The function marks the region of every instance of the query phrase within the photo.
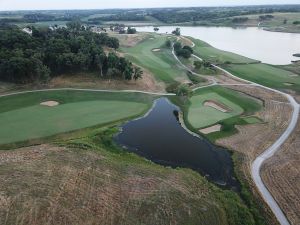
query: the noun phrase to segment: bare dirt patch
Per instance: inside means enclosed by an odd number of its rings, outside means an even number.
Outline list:
[[[214,100],[208,100],[204,102],[203,105],[206,106],[211,107],[222,112],[227,113],[231,111],[232,111],[229,107],[221,103]]]
[[[130,81],[126,81],[119,79],[105,79],[100,77],[100,75],[92,74],[84,74],[64,75],[54,78],[49,82],[48,87],[51,88],[61,88],[65,87],[76,88],[108,89],[125,90],[138,90],[143,91],[160,92],[164,92],[165,88],[163,82],[157,82],[152,74],[147,70],[143,69],[143,74],[142,78],[136,81],[132,80]]]
[[[201,129],[199,131],[204,134],[209,134],[215,132],[220,131],[222,126],[219,124],[217,124],[203,129]]]
[[[55,101],[44,101],[46,102],[41,102],[40,105],[44,106],[53,107],[59,105],[59,102]]]
[[[156,49],[152,49],[153,52],[158,52],[162,49],[157,48]]]

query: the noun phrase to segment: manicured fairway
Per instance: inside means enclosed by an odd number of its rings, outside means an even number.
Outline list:
[[[154,35],[151,39],[149,38],[141,42],[133,47],[126,48],[122,48],[122,51],[126,53],[126,57],[135,63],[147,69],[155,75],[158,79],[167,83],[171,83],[175,81],[175,80],[179,80],[188,79],[186,75],[186,71],[180,67],[179,67],[177,62],[174,58],[171,52],[171,49],[164,48],[164,44],[167,39],[167,36],[158,35]],[[154,52],[153,49],[157,49],[158,47],[161,51]]]
[[[300,91],[300,76],[292,72],[275,67],[270,65],[264,64],[249,64],[247,65],[229,65],[224,68],[232,73],[237,76],[263,85],[279,89],[292,89],[296,91]],[[286,83],[293,84],[288,86]]]
[[[94,93],[73,91],[49,91],[51,92],[33,93],[0,98],[0,102],[3,106],[0,111],[0,144],[4,144],[49,136],[56,134],[103,124],[138,115],[144,112],[150,105],[150,98],[135,93],[136,97],[123,93]],[[41,106],[40,103],[46,100],[56,100],[62,104],[53,107]],[[132,101],[125,98],[132,97]]]
[[[243,114],[250,114],[255,111],[259,110],[261,106],[256,101],[237,92],[227,89],[220,87],[209,88],[201,89],[194,94],[190,100],[190,104],[187,117],[189,123],[195,128],[201,128],[209,126],[214,124],[218,122],[232,117]],[[222,112],[216,109],[209,106],[204,106],[203,103],[208,100],[212,100],[220,103],[230,108],[232,110],[228,112]]]
[[[227,61],[231,62],[232,63],[250,63],[259,62],[256,60],[254,60],[237,54],[221,50],[218,49],[213,47],[207,43],[203,41],[189,37],[195,44],[194,50],[194,54],[206,60],[208,60],[213,63],[223,63]]]

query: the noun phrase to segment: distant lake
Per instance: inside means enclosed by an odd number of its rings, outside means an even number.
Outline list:
[[[259,60],[265,63],[276,65],[283,65],[290,64],[292,60],[300,60],[292,55],[296,53],[300,53],[300,34],[273,32],[266,31],[262,29],[254,27],[244,28],[218,27],[181,27],[181,34],[185,36],[190,36],[194,38],[200,39],[219,49],[232,52],[254,59]],[[159,28],[159,33],[170,33],[177,27],[173,26],[163,26]],[[153,32],[153,26],[145,26],[143,27],[137,27],[137,31]]]
[[[169,166],[190,168],[200,173],[216,184],[237,190],[239,189],[239,185],[234,177],[233,166],[230,153],[225,149],[214,145],[202,137],[194,136],[185,130],[181,125],[178,119],[180,109],[169,101],[166,97],[156,100],[154,106],[145,117],[130,121],[122,126],[122,131],[113,139],[120,145],[124,147],[129,151],[134,152],[150,160],[159,164]]]

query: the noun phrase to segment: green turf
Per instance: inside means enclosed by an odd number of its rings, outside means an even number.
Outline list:
[[[300,92],[300,76],[292,72],[275,67],[270,65],[264,64],[249,64],[247,65],[230,65],[224,66],[225,69],[237,76],[266,86],[278,89],[291,89]],[[289,86],[285,85],[285,83],[290,83],[294,85]]]
[[[148,97],[143,94],[131,93],[106,93],[94,92],[72,91],[51,91],[49,92],[31,93],[12,96],[0,98],[1,109],[0,112],[0,122],[1,126],[0,131],[0,144],[4,144],[40,138],[75,130],[108,123],[138,115],[146,111],[151,104],[152,97]],[[40,103],[49,100],[54,100],[60,102],[60,105],[53,107],[41,106]]]
[[[171,49],[163,48],[164,44],[167,39],[166,36],[158,35],[153,35],[154,39],[149,38],[141,42],[134,47],[126,48],[122,48],[122,51],[126,53],[126,57],[130,60],[139,65],[147,69],[154,74],[157,79],[169,84],[177,80],[187,79],[184,69],[179,66],[177,61],[174,58],[171,52]],[[151,51],[156,48],[160,48],[162,50],[158,52]]]
[[[257,61],[249,58],[233,53],[221,50],[218,49],[213,47],[207,43],[203,41],[189,37],[195,44],[194,50],[194,54],[201,58],[205,60],[207,60],[213,63],[219,63],[221,64],[227,61],[233,63],[250,63],[259,62]]]
[[[256,101],[251,98],[234,91],[220,87],[212,87],[208,88],[200,89],[196,91],[190,100],[190,105],[188,109],[187,119],[190,124],[195,128],[200,128],[207,127],[216,123],[242,114],[245,115],[249,115],[261,108],[261,105]],[[204,106],[203,103],[208,100],[213,100],[218,102],[226,106],[231,109],[229,112],[222,112],[218,110],[208,106]]]

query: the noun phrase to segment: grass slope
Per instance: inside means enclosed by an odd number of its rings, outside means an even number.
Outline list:
[[[0,144],[4,144],[49,136],[61,133],[107,123],[138,115],[146,111],[150,104],[151,97],[147,97],[142,94],[136,94],[116,93],[106,93],[71,91],[51,91],[49,92],[31,93],[0,98],[1,109],[0,112],[0,121],[1,125],[0,132]],[[60,105],[53,107],[41,106],[40,103],[47,100],[54,100],[60,102]]]
[[[184,80],[188,79],[185,73],[186,71],[179,66],[177,62],[174,58],[172,54],[171,50],[163,47],[166,40],[166,36],[160,35],[155,35],[139,43],[133,47],[127,48],[122,48],[122,51],[126,53],[126,57],[135,63],[147,69],[154,74],[157,79],[162,81],[168,84],[172,83],[177,80]],[[152,50],[160,47],[161,51],[153,52]]]
[[[194,50],[194,54],[203,59],[211,62],[217,64],[222,64],[227,61],[233,63],[239,63],[237,64],[244,63],[254,63],[259,61],[255,60],[254,60],[237,54],[221,50],[218,49],[213,47],[207,43],[203,41],[189,37],[195,44]]]
[[[230,65],[224,66],[225,69],[237,76],[266,86],[278,89],[291,89],[300,92],[300,76],[292,72],[278,68],[270,65],[264,64],[250,64],[248,65]],[[289,83],[293,85],[286,85],[286,83]]]

